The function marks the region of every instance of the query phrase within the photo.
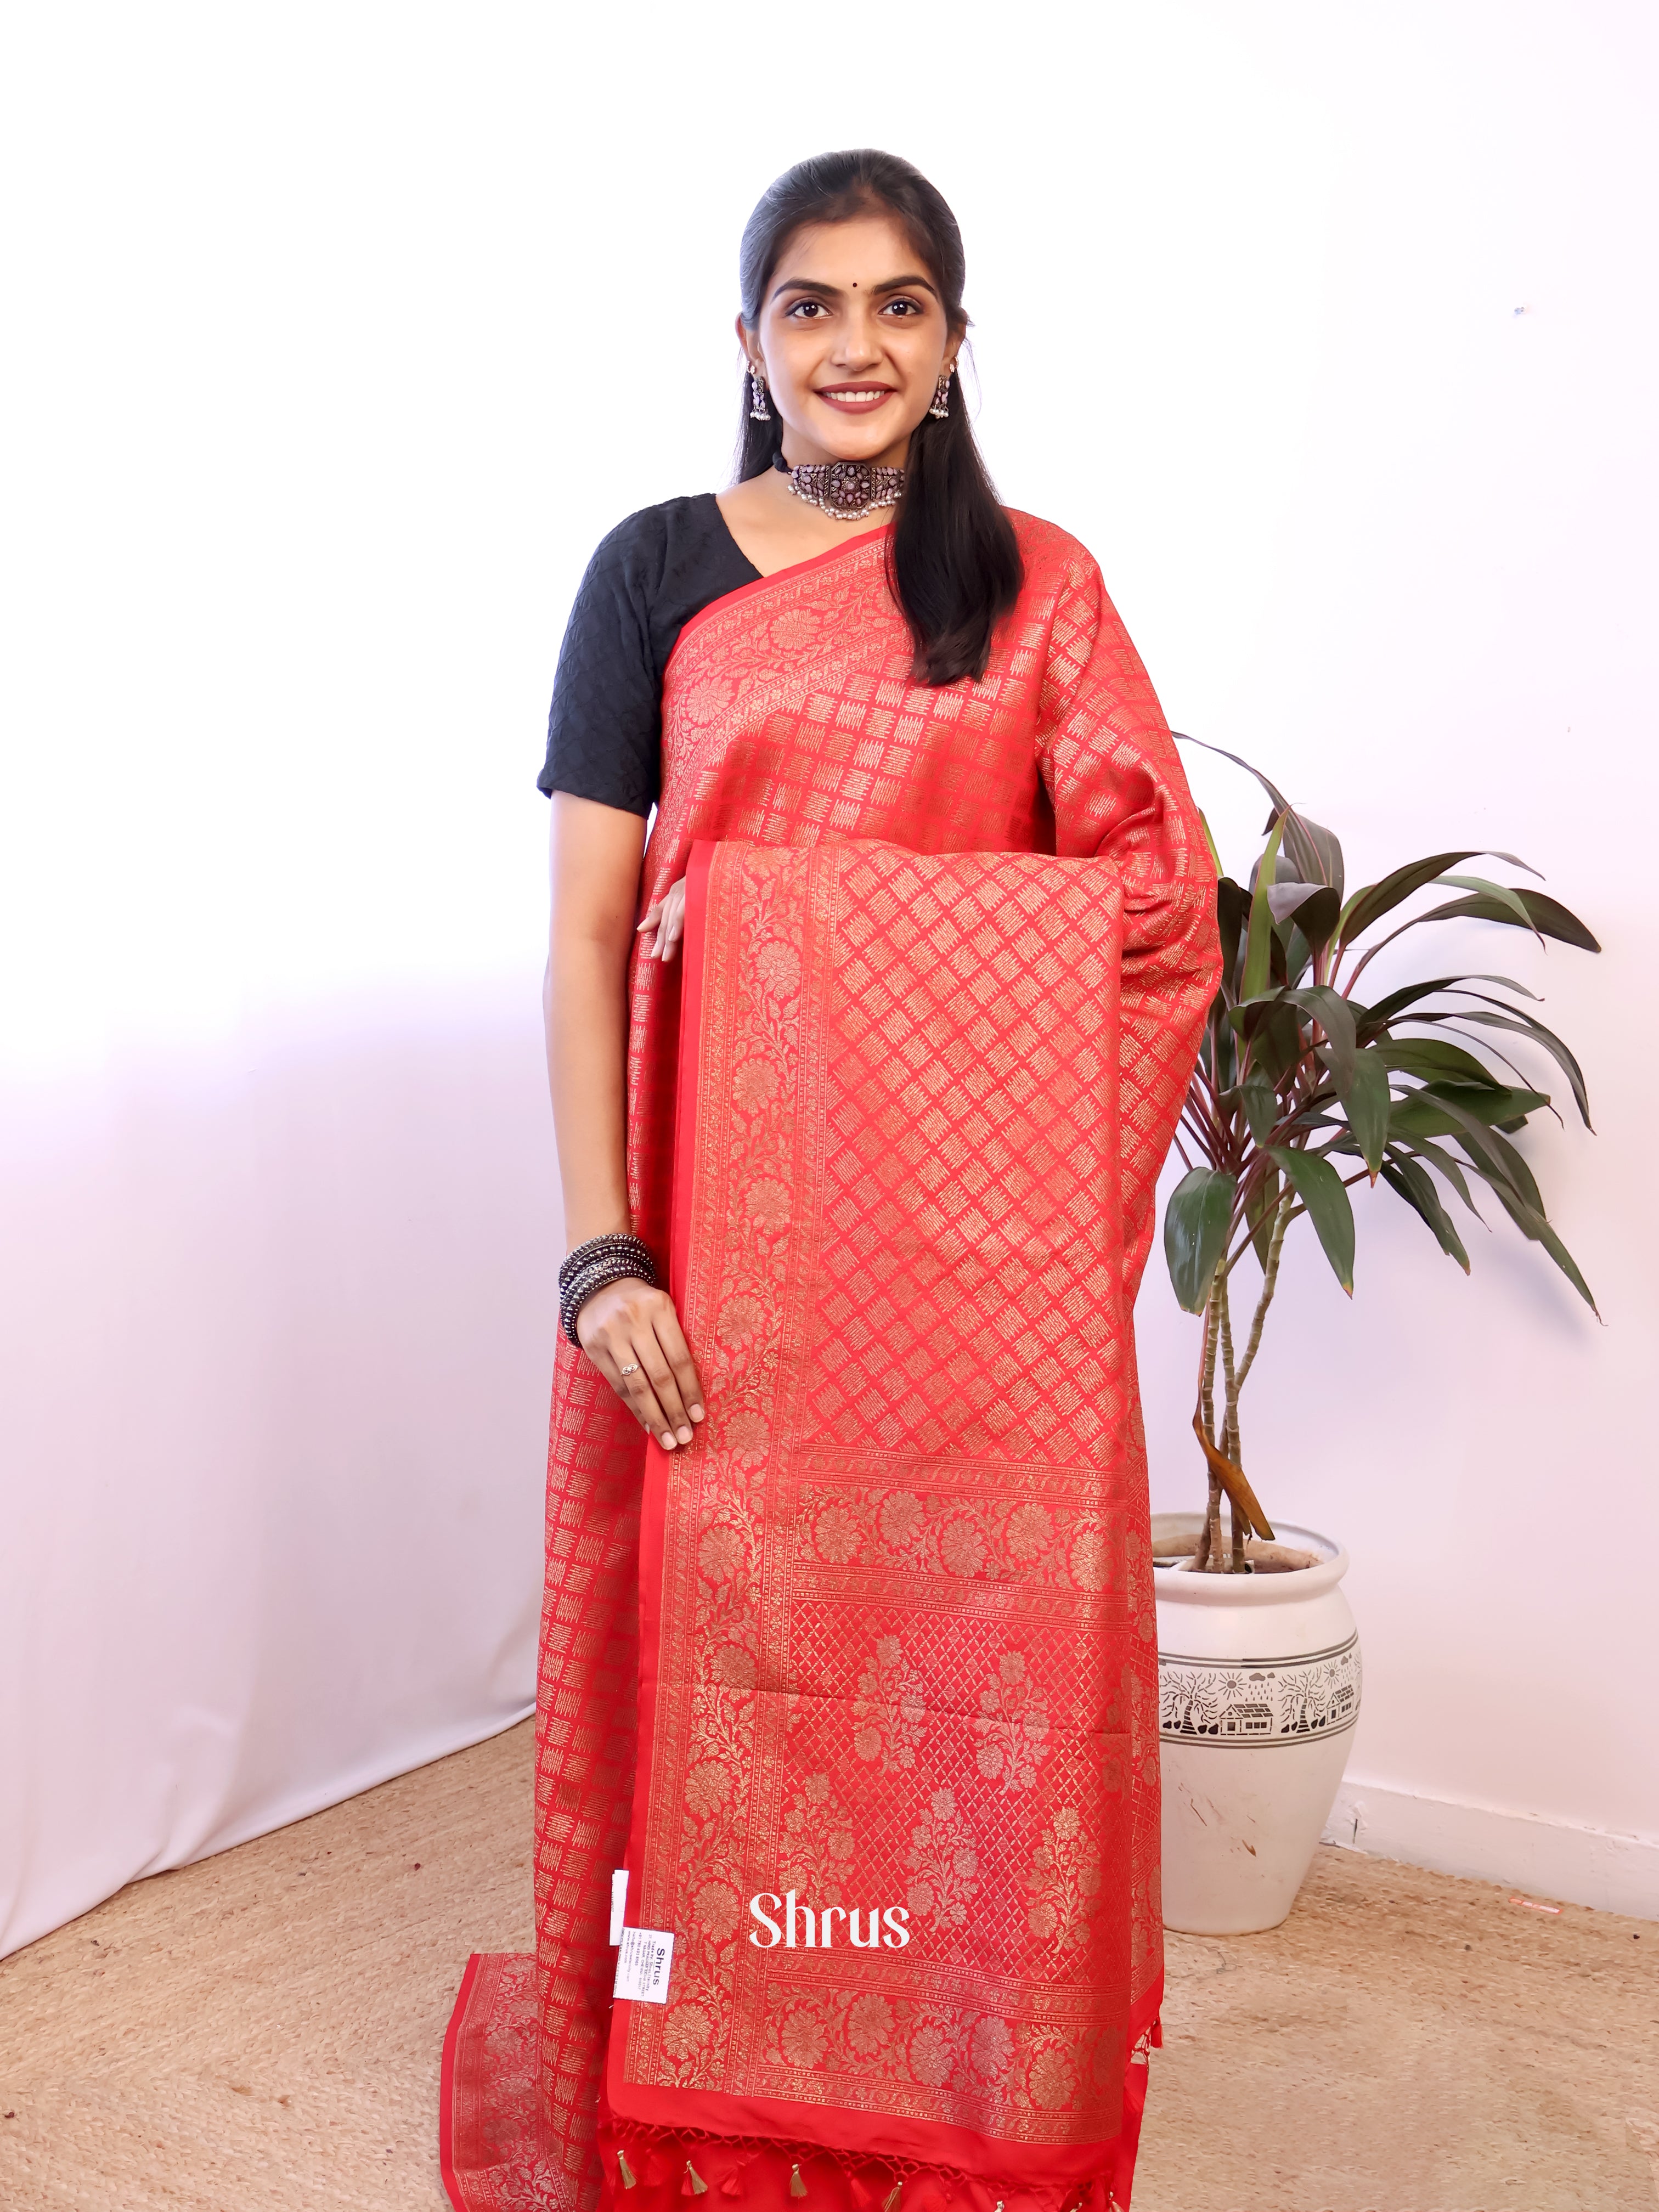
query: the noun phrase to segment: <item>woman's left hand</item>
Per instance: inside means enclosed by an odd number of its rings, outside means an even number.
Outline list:
[[[637,925],[636,936],[653,932],[643,945],[643,957],[667,963],[674,957],[684,930],[685,884],[684,877],[650,905],[643,920]]]

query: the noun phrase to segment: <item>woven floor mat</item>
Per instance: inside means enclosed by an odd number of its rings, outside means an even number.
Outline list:
[[[0,1965],[0,2207],[6,2212],[445,2212],[435,2156],[437,2079],[443,2031],[469,1952],[530,1948],[530,1742],[527,1725],[198,1866],[143,1882]],[[1134,2212],[1659,2212],[1659,1926],[1565,1906],[1557,1917],[1519,1909],[1503,1891],[1326,1849],[1285,1927],[1249,1939],[1170,1937],[1165,2049],[1156,2056]]]

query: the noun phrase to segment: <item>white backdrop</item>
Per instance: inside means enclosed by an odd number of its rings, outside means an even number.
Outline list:
[[[1369,1675],[1342,1833],[1433,1862],[1659,1912],[1659,1761],[1644,1620],[1657,1528],[1645,1386],[1656,1315],[1643,1092],[1656,1059],[1639,978],[1654,793],[1654,14],[1636,0],[1413,0],[1383,12],[1293,0],[899,8],[854,25],[752,8],[64,5],[14,28],[0,110],[8,300],[3,853],[4,1518],[0,1548],[0,1948],[25,1941],[129,1879],[228,1844],[507,1723],[529,1701],[557,1209],[536,1033],[544,908],[538,732],[564,609],[593,540],[632,507],[721,482],[737,417],[732,316],[736,234],[758,189],[802,152],[870,141],[909,154],[946,191],[967,233],[984,441],[1006,497],[1071,526],[1095,550],[1177,726],[1248,753],[1345,837],[1356,878],[1437,846],[1487,840],[1528,856],[1607,941],[1604,957],[1463,948],[1533,982],[1587,1064],[1599,1128],[1528,1140],[1556,1217],[1601,1296],[1605,1328],[1504,1229],[1477,1240],[1467,1283],[1387,1195],[1364,1205],[1355,1303],[1297,1252],[1247,1406],[1246,1447],[1269,1507],[1347,1541]],[[1193,1500],[1192,1332],[1153,1273],[1140,1325],[1158,1502]],[[1228,860],[1243,867],[1261,811],[1231,769],[1195,772]]]

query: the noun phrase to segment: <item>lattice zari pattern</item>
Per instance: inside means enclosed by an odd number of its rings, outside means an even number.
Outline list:
[[[665,786],[642,896],[666,888],[710,845],[696,914],[702,1014],[679,1090],[679,975],[637,963],[630,1063],[630,1168],[638,1231],[667,1256],[676,1109],[696,1117],[681,1147],[682,1310],[708,1388],[711,1418],[690,1451],[651,1456],[646,1547],[662,1578],[647,1595],[649,1768],[633,1802],[642,1443],[584,1362],[562,1351],[555,1397],[538,1758],[537,2109],[525,2105],[526,1989],[510,1967],[483,1961],[453,2034],[450,2188],[468,2212],[591,2207],[629,2170],[653,2203],[682,2189],[684,2154],[727,2195],[781,2202],[792,2165],[808,2160],[817,2202],[872,2208],[902,2175],[906,2212],[945,2199],[1045,2212],[1126,2198],[1158,1987],[1156,1671],[1144,1472],[1129,1313],[1151,1237],[1152,1192],[1214,980],[1212,874],[1158,703],[1086,556],[1059,531],[1018,517],[1029,580],[983,682],[933,691],[909,683],[908,637],[885,590],[878,536],[717,603],[684,633],[666,678]],[[610,2008],[609,1880],[631,1832],[629,1922],[677,1934],[669,2003]],[[793,1892],[821,1942],[757,1948],[750,1899]]]

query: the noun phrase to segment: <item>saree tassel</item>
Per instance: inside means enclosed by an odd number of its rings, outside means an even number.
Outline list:
[[[800,2172],[799,2165],[793,2164],[788,2188],[790,2196],[794,2198],[805,2198],[807,2194],[807,2189]]]
[[[624,2154],[619,2151],[617,2154],[617,2168],[623,2185],[625,2189],[631,2190],[636,2185],[637,2178],[633,2172]]]
[[[895,2209],[897,2205],[902,2191],[902,2180],[895,2184],[884,2200],[882,2208],[882,2212],[895,2212]]]
[[[685,2163],[684,2178],[680,2194],[694,2197],[708,2192],[708,2185],[697,2172],[688,2158]]]

